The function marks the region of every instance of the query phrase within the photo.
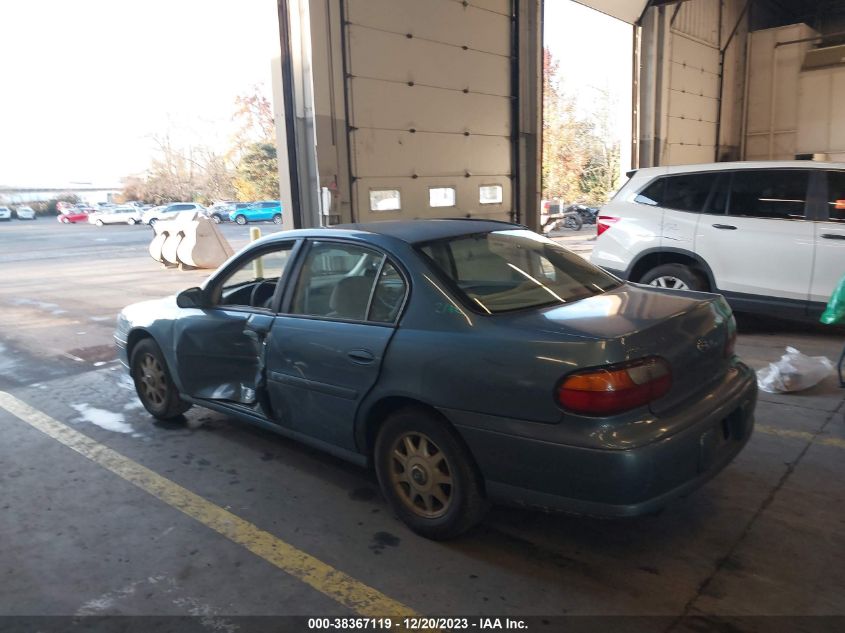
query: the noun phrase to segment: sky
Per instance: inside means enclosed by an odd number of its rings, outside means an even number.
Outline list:
[[[271,59],[279,55],[279,40],[275,0],[29,0],[16,2],[3,0],[0,8],[0,184],[20,186],[90,182],[115,185],[127,174],[142,172],[150,162],[154,135],[164,135],[169,129],[175,141],[214,147],[224,145],[231,133],[235,96],[249,91],[256,84],[263,84],[269,97]]]
[[[176,145],[204,145],[223,150],[233,130],[234,97],[261,83],[269,96],[271,59],[280,53],[275,0],[29,0],[17,2],[2,0],[0,10],[0,185],[29,186],[58,186],[78,182],[116,186],[125,175],[143,173],[154,153],[154,136],[169,133]],[[559,62],[566,89],[575,92],[586,112],[598,89],[609,89],[618,99],[616,119],[624,153],[630,147],[631,26],[567,0],[545,0],[545,42]]]

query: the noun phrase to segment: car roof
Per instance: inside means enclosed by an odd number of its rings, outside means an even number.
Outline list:
[[[666,175],[680,173],[708,171],[726,171],[742,169],[794,169],[798,168],[813,169],[828,169],[845,170],[845,163],[812,161],[808,160],[767,160],[763,161],[739,161],[695,164],[664,166],[642,168],[635,171],[638,176]]]
[[[379,234],[394,238],[411,244],[415,244],[457,237],[463,235],[483,233],[499,230],[514,229],[524,229],[524,226],[502,221],[478,219],[433,219],[429,220],[382,221],[336,225],[328,228],[342,230]]]

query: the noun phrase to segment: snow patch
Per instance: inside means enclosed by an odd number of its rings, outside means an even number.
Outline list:
[[[122,414],[113,412],[106,410],[93,407],[87,404],[73,404],[71,405],[79,414],[82,419],[108,431],[129,434],[135,433],[133,427],[126,423]]]

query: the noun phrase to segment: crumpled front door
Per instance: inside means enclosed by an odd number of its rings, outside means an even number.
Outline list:
[[[251,405],[261,402],[265,388],[264,379],[264,361],[265,339],[271,328],[275,316],[241,310],[219,308],[201,312],[195,316],[176,320],[174,336],[179,375],[184,391],[192,397],[213,400],[219,400]]]

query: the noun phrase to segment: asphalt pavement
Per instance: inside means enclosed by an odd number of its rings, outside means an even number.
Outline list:
[[[845,426],[842,392],[832,378],[800,395],[761,395],[755,435],[734,463],[706,486],[654,516],[610,521],[496,507],[478,529],[456,541],[438,544],[412,535],[388,510],[372,473],[274,435],[195,406],[180,425],[153,424],[115,358],[111,340],[115,315],[125,304],[170,294],[202,282],[209,272],[164,269],[145,252],[152,234],[148,227],[70,225],[42,220],[0,224],[0,540],[0,615],[182,614],[207,618],[209,630],[227,630],[228,617],[265,614],[358,615],[388,605],[425,615],[662,616],[663,631],[688,627],[677,615],[698,615],[710,620],[755,615],[845,615],[845,510]],[[756,369],[779,357],[785,345],[836,359],[843,343],[840,333],[798,324],[743,318],[737,351]],[[248,228],[225,224],[220,228],[235,249],[248,243]],[[561,238],[581,254],[589,252],[591,233]]]

